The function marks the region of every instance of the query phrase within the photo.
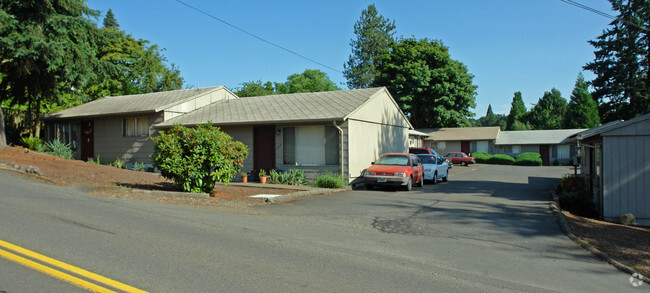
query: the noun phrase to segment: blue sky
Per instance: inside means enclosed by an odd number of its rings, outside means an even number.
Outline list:
[[[174,0],[150,1],[102,0],[89,0],[86,5],[104,13],[111,7],[121,28],[135,37],[145,39],[166,49],[164,53],[168,60],[179,67],[186,86],[203,87],[222,85],[235,90],[244,82],[253,80],[284,82],[289,75],[302,72],[306,69],[321,69],[341,88],[346,88],[343,67],[351,52],[350,41],[354,37],[353,26],[368,5],[374,3],[381,15],[395,21],[397,36],[436,39],[442,40],[450,49],[451,57],[465,64],[474,76],[474,84],[478,86],[476,117],[484,116],[490,103],[495,113],[508,114],[514,91],[521,91],[528,110],[547,91],[556,87],[568,101],[578,74],[586,63],[593,60],[593,47],[586,42],[599,36],[609,23],[609,19],[557,0],[478,0],[456,1],[440,0],[418,1],[380,1],[370,2],[350,0],[310,1],[231,1],[182,0],[189,4],[260,37],[338,70],[333,71],[274,47],[189,8]],[[579,0],[580,3],[613,15],[608,0]],[[588,80],[593,78],[592,72],[583,72]]]

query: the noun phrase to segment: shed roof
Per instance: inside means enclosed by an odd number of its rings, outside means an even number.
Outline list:
[[[418,131],[424,132],[429,134],[429,138],[424,139],[428,141],[467,141],[490,140],[496,140],[500,130],[500,126],[495,126],[491,127],[470,127],[450,128],[428,129],[419,129]]]
[[[51,114],[44,117],[44,119],[73,118],[105,116],[117,114],[158,112],[181,103],[221,89],[226,89],[222,85],[216,87],[200,88],[168,91],[142,94],[118,96],[110,96]]]
[[[155,126],[161,128],[169,127],[175,124],[190,125],[198,125],[210,122],[217,125],[283,122],[297,122],[343,120],[349,115],[376,95],[387,90],[383,87],[340,91],[308,93],[301,93],[252,97],[220,101],[206,106],[185,114],[163,122]]]
[[[503,131],[499,132],[495,145],[520,145],[543,144],[561,144],[567,137],[583,131],[586,129],[558,129],[556,130],[529,130],[507,131]]]

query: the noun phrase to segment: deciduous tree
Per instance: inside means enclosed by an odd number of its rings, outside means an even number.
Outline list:
[[[278,94],[285,94],[307,92],[319,92],[341,90],[335,83],[331,81],[327,74],[319,70],[307,69],[303,73],[290,75],[284,83],[271,82],[269,81],[263,84],[260,80],[242,83],[242,88],[235,93],[241,97],[260,96]]]
[[[476,87],[473,83],[473,75],[469,73],[466,66],[460,62],[451,58],[447,48],[438,40],[407,38],[394,43],[391,48],[378,58],[377,68],[379,73],[374,83],[377,86],[386,86],[415,128],[463,127],[471,125],[469,118],[474,115],[469,109],[475,107]]]
[[[351,40],[350,44],[352,51],[348,61],[344,65],[344,76],[346,77],[348,87],[352,89],[361,88],[366,88],[372,85],[377,74],[376,59],[382,54],[382,50],[387,50],[394,41],[395,22],[383,17],[379,14],[374,4],[370,4],[362,13],[360,19],[354,24],[354,32],[357,38]]]
[[[534,129],[542,130],[549,129],[562,129],[565,114],[567,107],[567,101],[562,97],[560,91],[554,88],[549,92],[545,92],[542,98],[540,98],[538,102],[530,111],[528,119]]]

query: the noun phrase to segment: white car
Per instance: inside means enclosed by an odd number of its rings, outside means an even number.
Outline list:
[[[424,180],[431,180],[433,184],[436,184],[439,178],[442,178],[443,182],[447,182],[449,177],[449,166],[445,159],[445,158],[436,155],[428,154],[418,154],[418,156],[422,162],[424,173]]]

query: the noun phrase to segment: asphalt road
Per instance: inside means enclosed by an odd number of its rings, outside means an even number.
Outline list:
[[[450,182],[416,188],[409,192],[389,190],[348,192],[259,207],[240,214],[178,206],[101,198],[70,187],[44,185],[7,171],[0,171],[0,239],[135,287],[152,292],[489,292],[527,291],[592,292],[611,292],[633,290],[626,275],[585,252],[562,234],[548,209],[548,191],[568,169],[559,167],[455,166],[450,172]],[[78,292],[77,288],[0,258],[0,269],[24,278],[0,277],[0,292]],[[31,287],[22,287],[27,278]]]

